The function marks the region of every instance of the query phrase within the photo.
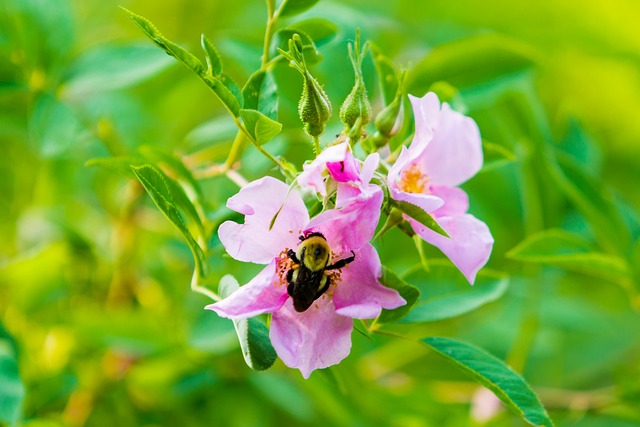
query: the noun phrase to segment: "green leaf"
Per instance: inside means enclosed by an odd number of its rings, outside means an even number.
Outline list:
[[[205,70],[204,66],[199,59],[189,52],[175,43],[169,40],[161,34],[159,30],[147,19],[132,12],[125,8],[121,7],[129,16],[142,30],[145,34],[168,54],[176,58],[193,71],[198,74],[202,74]]]
[[[41,154],[46,157],[58,157],[71,153],[73,147],[81,146],[90,136],[87,130],[77,118],[71,108],[53,96],[46,94],[42,94],[36,101],[29,120],[29,130],[32,139],[38,143]]]
[[[427,273],[420,263],[414,270],[404,277],[405,281],[419,288],[421,292],[419,299],[411,311],[400,321],[408,323],[412,323],[438,321],[455,317],[468,313],[498,299],[503,296],[508,286],[509,280],[505,274],[485,269],[478,272],[474,286],[470,285],[458,269],[447,261],[434,259],[430,261],[430,269]]]
[[[210,42],[203,33],[201,36],[201,45],[206,55],[206,59],[209,73],[214,76],[219,76],[222,72],[222,62],[218,52],[214,45]]]
[[[558,267],[619,282],[623,278],[629,276],[629,268],[622,258],[612,255],[593,251],[590,244],[578,236],[559,229],[550,229],[531,235],[506,254],[508,257],[519,261],[537,263]]]
[[[390,201],[391,205],[398,209],[410,217],[433,231],[446,237],[450,237],[442,227],[441,227],[431,215],[419,207],[409,202],[401,201],[391,199]]]
[[[242,91],[244,103],[243,104],[244,109],[251,110],[257,110],[273,120],[277,120],[278,106],[278,99],[275,82],[271,73],[259,70],[250,76]]]
[[[280,16],[283,17],[298,15],[314,6],[320,0],[284,0],[284,1],[280,9]]]
[[[409,88],[411,93],[422,93],[434,83],[440,80],[445,80],[459,88],[467,87],[484,83],[532,68],[536,54],[527,45],[513,39],[495,34],[482,34],[461,39],[439,45],[429,52],[427,56],[412,69],[409,76]]]
[[[282,129],[282,124],[273,120],[256,110],[244,110],[240,110],[240,114],[249,132],[254,138],[257,143],[261,145],[273,139]]]
[[[482,144],[484,159],[482,168],[480,172],[486,172],[517,161],[517,156],[513,152],[501,145],[487,141],[483,139]]]
[[[207,265],[205,255],[202,249],[193,237],[186,225],[176,206],[173,195],[178,194],[171,191],[176,189],[169,182],[166,176],[157,168],[148,164],[139,166],[130,166],[134,173],[151,197],[154,202],[166,217],[175,225],[185,238],[194,256],[197,271],[201,275],[205,275]]]
[[[68,69],[62,89],[63,93],[75,96],[102,91],[125,88],[132,86],[158,74],[173,63],[170,59],[151,45],[129,44],[116,46],[101,46],[83,53]]]
[[[370,41],[369,46],[376,71],[382,92],[385,105],[389,105],[394,99],[398,89],[399,83],[395,65],[389,58],[384,55],[379,47]]]
[[[139,150],[144,156],[150,160],[161,162],[174,172],[178,180],[180,180],[187,184],[194,193],[200,204],[204,205],[204,195],[199,184],[189,169],[185,165],[180,158],[156,146],[145,145],[140,147]]]
[[[612,195],[604,188],[602,183],[598,181],[587,172],[584,167],[565,154],[556,151],[555,158],[550,155],[546,156],[545,160],[551,176],[555,180],[559,187],[585,217],[592,227],[601,245],[611,251],[620,254],[626,253],[631,244],[629,234],[622,218],[613,201]]]
[[[21,414],[21,409],[25,392],[23,384],[19,374],[17,359],[14,346],[2,327],[0,327],[0,423],[6,423],[12,426],[17,424]]]
[[[415,287],[405,282],[388,269],[383,266],[382,276],[380,280],[381,283],[389,288],[397,290],[400,294],[407,302],[407,304],[392,310],[383,309],[381,314],[378,319],[378,322],[383,323],[387,323],[399,320],[412,310],[420,296],[420,291]]]
[[[539,426],[552,427],[553,423],[549,417],[545,409],[537,396],[523,378],[509,367],[502,361],[478,348],[455,340],[439,337],[431,337],[421,340],[428,346],[452,362],[464,372],[490,390],[511,410],[532,426]]]
[[[245,361],[250,368],[261,371],[270,368],[276,360],[277,356],[269,338],[269,331],[265,324],[264,324],[256,318],[233,320]],[[226,275],[220,280],[219,293],[225,299],[240,287],[237,281],[232,275]]]
[[[241,106],[239,99],[241,99],[241,92],[237,85],[229,78],[223,74],[219,79],[205,74],[200,77],[218,97],[220,100],[234,117],[238,117]]]

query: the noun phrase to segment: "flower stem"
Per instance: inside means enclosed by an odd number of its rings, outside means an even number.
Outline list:
[[[221,300],[221,297],[214,292],[204,287],[199,284],[200,277],[200,273],[196,267],[193,273],[191,283],[191,290],[206,296],[216,302]]]
[[[233,142],[225,163],[226,168],[228,169],[232,168],[235,163],[239,160],[246,145],[246,137],[242,130],[239,130]]]
[[[314,152],[315,156],[317,156],[319,155],[321,150],[320,147],[319,137],[317,136],[313,136]]]
[[[265,70],[269,62],[269,49],[271,41],[273,34],[273,30],[278,19],[279,11],[275,13],[275,0],[266,0],[267,6],[267,16],[268,14],[267,24],[265,32],[261,69]]]

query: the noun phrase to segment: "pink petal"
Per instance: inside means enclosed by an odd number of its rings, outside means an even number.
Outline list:
[[[358,162],[350,151],[347,151],[343,160],[336,162],[327,162],[326,166],[331,176],[335,181],[340,183],[347,182],[354,182],[360,180],[360,172]]]
[[[433,134],[433,130],[437,123],[440,112],[440,102],[436,94],[431,91],[421,98],[419,98],[409,95],[414,115],[415,125],[415,136],[412,145],[416,144],[423,145],[428,143],[431,139]]]
[[[349,353],[351,348],[351,333],[353,326],[353,322],[350,318],[337,315],[332,300],[325,295],[319,299],[305,312],[299,313],[294,310],[290,298],[281,309],[273,314],[271,323],[270,338],[273,346],[281,360],[289,367],[299,369],[304,378],[308,378],[313,370],[325,368],[336,364],[343,360]]]
[[[310,221],[306,230],[321,232],[327,240],[333,252],[337,254],[344,253],[346,254],[363,246],[369,242],[373,236],[380,217],[380,210],[383,198],[382,190],[378,187],[372,185],[365,197],[356,200],[340,209],[333,209],[323,212]]]
[[[398,190],[391,188],[391,195],[393,199],[406,202],[411,203],[419,207],[423,210],[428,213],[432,213],[443,205],[444,201],[435,195],[418,193],[409,193]]]
[[[445,103],[442,107],[438,122],[435,126],[432,139],[425,147],[420,160],[427,174],[432,185],[443,185],[451,187],[455,187],[466,181],[476,174],[482,166],[483,160],[482,145],[479,130],[474,120],[453,110]]]
[[[485,265],[489,258],[493,245],[494,240],[486,224],[468,213],[464,215],[440,217],[436,220],[449,235],[449,239],[423,226],[415,220],[409,219],[413,229],[418,234],[427,242],[439,248],[459,269],[471,284],[474,283],[477,272]]]
[[[228,220],[220,226],[218,232],[221,242],[232,257],[240,261],[267,264],[284,249],[297,247],[299,234],[309,221],[308,212],[299,194],[295,191],[289,191],[289,186],[273,177],[265,177],[250,183],[244,187],[235,195],[228,200],[227,205],[230,209],[245,215],[245,221],[242,225]],[[271,224],[277,212],[277,217],[271,228]]]
[[[377,153],[373,153],[368,156],[363,163],[362,168],[360,174],[360,178],[363,184],[368,184],[373,177],[375,172],[378,167],[380,160],[380,155]]]
[[[319,193],[323,196],[326,196],[325,178],[323,174],[327,167],[327,163],[334,163],[344,161],[349,149],[349,143],[346,142],[331,146],[322,151],[311,163],[303,165],[303,170],[298,176],[297,180],[299,185],[305,187],[311,187],[314,191]]]
[[[375,318],[380,315],[382,308],[391,309],[407,304],[396,290],[385,287],[378,280],[381,276],[381,266],[379,257],[374,247],[368,244],[355,253],[355,260],[341,270],[341,280],[333,290],[333,301],[335,305],[337,314],[354,318]]]
[[[251,281],[234,292],[226,298],[216,303],[208,305],[205,308],[216,312],[219,316],[233,319],[237,319],[253,317],[260,314],[274,312],[280,309],[288,297],[285,285],[279,283],[280,279],[276,271],[276,260],[274,259],[256,276]]]
[[[461,189],[457,187],[435,186],[431,186],[431,193],[444,201],[444,205],[433,212],[434,217],[455,216],[462,215],[466,213],[468,209],[469,203],[467,194]]]

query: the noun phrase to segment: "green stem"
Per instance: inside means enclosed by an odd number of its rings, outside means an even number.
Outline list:
[[[317,156],[319,155],[321,150],[320,147],[319,137],[317,136],[312,136],[314,147],[314,152],[315,156]]]
[[[239,130],[233,142],[227,158],[225,162],[225,167],[229,169],[239,160],[245,147],[246,137],[242,130]]]
[[[269,49],[271,41],[273,34],[273,30],[278,18],[279,12],[275,12],[275,0],[266,0],[267,6],[267,13],[268,17],[264,40],[262,62],[261,69],[266,69],[269,62]]]
[[[191,282],[191,290],[206,296],[216,302],[221,300],[222,298],[214,292],[204,287],[199,284],[200,274],[197,268],[194,271]]]

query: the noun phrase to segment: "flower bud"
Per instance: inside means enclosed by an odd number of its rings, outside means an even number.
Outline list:
[[[367,94],[362,72],[362,62],[367,52],[368,46],[366,42],[361,49],[360,40],[360,31],[356,30],[355,44],[349,44],[348,47],[349,56],[351,60],[355,76],[355,82],[351,91],[343,103],[340,110],[340,117],[348,134],[358,140],[363,127],[370,122],[371,116],[371,106]]]
[[[403,117],[402,98],[396,97],[390,104],[378,113],[374,122],[376,130],[375,134],[373,136],[373,143],[379,148],[385,145],[387,141],[397,133],[402,125]]]
[[[342,105],[340,111],[340,118],[346,129],[351,129],[355,124],[359,117],[360,119],[360,126],[363,126],[370,122],[371,115],[371,106],[367,95],[367,91],[364,82],[361,78],[358,78],[353,88]]]
[[[303,92],[299,103],[298,110],[301,121],[303,122],[305,131],[312,137],[318,137],[324,132],[326,123],[332,115],[332,107],[329,98],[315,78],[308,72],[303,75],[304,79]]]

